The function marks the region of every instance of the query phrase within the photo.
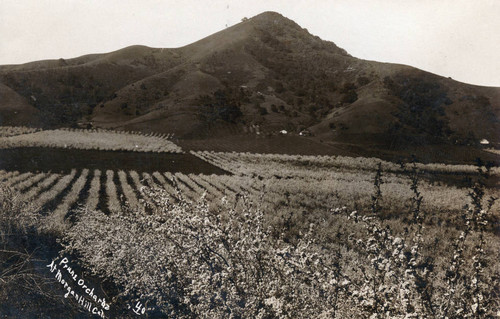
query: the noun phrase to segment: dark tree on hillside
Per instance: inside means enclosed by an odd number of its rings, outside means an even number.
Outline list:
[[[384,78],[384,84],[389,90],[391,94],[397,97],[402,101],[394,115],[398,118],[399,122],[398,126],[392,127],[390,131],[394,134],[398,134],[406,137],[407,142],[427,143],[437,139],[441,139],[447,135],[451,134],[445,115],[445,111],[443,105],[448,105],[452,103],[447,94],[446,90],[440,86],[438,82],[434,80],[420,77],[406,77],[402,75],[397,75],[394,79],[389,77]]]
[[[354,90],[357,88],[355,84],[351,82],[346,82],[343,86],[341,90],[340,91],[341,93],[345,93],[344,94]]]
[[[242,115],[240,108],[241,102],[245,100],[247,93],[241,90],[237,90],[232,88],[227,88],[223,89],[220,89],[216,91],[211,95],[200,96],[197,101],[200,106],[200,118],[205,122],[210,124],[215,122],[218,120],[222,120],[227,122],[236,123],[237,121]]]
[[[354,102],[358,99],[358,97],[357,93],[353,90],[347,92],[342,96],[341,101],[343,103],[350,104]]]
[[[260,106],[258,110],[259,110],[259,114],[262,115],[267,115],[268,113],[267,109],[264,107]]]
[[[370,84],[370,79],[364,76],[362,76],[358,78],[357,81],[359,85],[359,86],[363,86],[368,84],[369,82]]]

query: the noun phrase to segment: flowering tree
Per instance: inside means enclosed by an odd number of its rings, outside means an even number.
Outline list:
[[[150,214],[139,211],[129,211],[108,216],[100,212],[85,212],[67,235],[67,250],[80,254],[85,262],[99,275],[111,278],[124,288],[123,294],[142,300],[148,300],[165,313],[181,317],[199,316],[213,318],[259,318],[280,317],[284,318],[313,317],[333,312],[339,296],[349,282],[339,277],[337,256],[321,257],[319,248],[314,243],[313,228],[294,246],[279,238],[273,238],[271,229],[264,226],[263,212],[244,195],[240,195],[238,200],[231,205],[224,197],[218,211],[212,212],[203,197],[196,203],[187,202],[178,192],[177,202],[172,203],[170,197],[163,189],[142,188],[148,198],[153,199],[157,210]]]
[[[170,317],[187,318],[453,318],[469,317],[475,318],[492,316],[498,301],[495,291],[499,286],[485,273],[486,265],[484,229],[488,209],[482,209],[481,198],[473,198],[482,194],[479,187],[472,194],[474,207],[470,209],[465,229],[458,239],[448,269],[441,263],[438,268],[423,250],[424,222],[420,206],[423,199],[418,189],[417,172],[415,168],[411,171],[413,197],[409,202],[410,223],[403,233],[397,233],[377,216],[382,209],[378,206],[383,175],[377,173],[371,214],[348,213],[346,208],[332,210],[331,218],[336,218],[358,233],[336,235],[343,239],[332,243],[332,238],[318,233],[318,226],[312,224],[293,241],[289,240],[280,228],[267,226],[259,199],[253,201],[246,195],[237,194],[233,202],[223,197],[214,210],[203,196],[198,202],[187,201],[179,190],[174,195],[148,181],[149,187],[141,187],[142,198],[147,198],[138,209],[124,209],[109,215],[96,211],[84,211],[65,237],[66,249],[70,252],[76,252],[95,274],[110,278],[122,288],[122,295],[140,301]],[[474,249],[470,248],[466,240],[468,236],[474,237]],[[472,262],[467,263],[467,254],[473,251]]]

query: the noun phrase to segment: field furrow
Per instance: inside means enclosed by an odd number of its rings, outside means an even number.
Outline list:
[[[50,174],[46,176],[46,178],[41,181],[33,187],[29,189],[30,190],[26,192],[23,197],[24,197],[25,201],[30,201],[35,198],[40,194],[57,182],[57,180],[62,176],[59,174]]]
[[[101,186],[100,182],[101,172],[100,170],[94,170],[93,175],[85,204],[86,209],[91,211],[96,210],[99,202],[99,194]]]
[[[226,194],[226,189],[218,182],[219,176],[215,175],[198,175],[200,179],[208,185],[212,187],[225,196]]]
[[[39,182],[49,174],[47,173],[39,173],[35,175],[33,175],[28,179],[16,185],[15,188],[21,192],[24,192],[28,190]]]
[[[177,197],[176,194],[177,192],[171,183],[167,182],[166,178],[161,174],[158,172],[153,172],[152,177],[154,182],[156,180],[159,187],[163,188],[167,193],[172,200],[177,201]]]
[[[204,180],[201,175],[190,174],[189,176],[192,180],[206,191],[208,198],[220,198],[224,196],[224,194],[218,189],[211,184]]]
[[[216,183],[221,186],[218,187],[222,188],[228,191],[230,195],[235,195],[239,193],[241,193],[242,190],[240,186],[235,183],[235,179],[234,177],[230,178],[224,177],[220,177],[222,178],[216,178],[214,179],[214,183]]]
[[[178,188],[180,192],[180,196],[185,199],[191,201],[195,201],[199,198],[193,190],[183,182],[177,178],[177,174],[173,174],[169,172],[165,172],[164,174],[167,179],[168,180],[169,180]]]
[[[72,170],[70,174],[61,177],[53,187],[46,191],[41,194],[36,198],[34,202],[36,206],[40,207],[44,206],[54,199],[68,187],[77,174],[77,170]]]
[[[168,200],[169,203],[177,202],[177,198],[175,196],[175,190],[168,183],[158,172],[154,172],[159,175],[159,178],[153,176],[148,173],[143,173],[142,176],[146,187],[151,190],[162,189],[166,192],[161,196],[156,196],[150,199],[154,201],[156,206],[159,207],[166,204],[165,200]]]
[[[88,175],[89,171],[88,169],[84,169],[81,173],[77,180],[73,184],[70,190],[62,200],[59,204],[55,210],[51,215],[56,221],[62,222],[70,211],[70,207],[76,202],[77,202],[84,187],[87,180]]]
[[[131,171],[130,170],[129,175],[131,178],[133,183],[133,187],[138,190],[139,190],[144,187],[148,187],[142,183],[140,179],[140,175],[135,171]],[[142,198],[138,200],[140,201],[142,199],[145,205],[146,209],[153,209],[157,206],[154,204],[154,200],[153,200],[147,196],[144,192],[140,192]]]
[[[4,182],[10,179],[11,178],[18,176],[20,173],[17,171],[11,171],[7,172],[3,171],[6,173],[1,176],[0,177],[0,182]]]
[[[177,179],[186,185],[191,191],[197,200],[202,196],[205,191],[205,190],[198,185],[187,175],[180,173],[176,173],[175,175]]]
[[[125,197],[126,201],[128,205],[131,209],[135,210],[139,208],[139,202],[134,191],[127,181],[127,174],[123,170],[119,170],[121,171],[118,171],[118,176],[122,191]]]
[[[110,213],[116,214],[122,211],[120,201],[119,202],[116,186],[113,180],[114,176],[114,171],[110,170],[106,170],[106,182],[105,186],[107,198],[107,207]]]
[[[117,171],[114,171],[113,182],[115,186],[118,200],[119,200],[120,204],[121,208],[122,206],[122,211],[125,209],[127,209],[127,200],[125,196],[124,191],[122,188],[122,185],[119,178],[118,173]]]
[[[6,181],[5,182],[6,185],[15,188],[16,184],[17,184],[26,180],[33,176],[33,173],[29,172],[21,174],[20,174],[14,177],[10,178]]]

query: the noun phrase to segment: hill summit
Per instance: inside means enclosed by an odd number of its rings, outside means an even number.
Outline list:
[[[275,12],[265,12],[184,47],[167,49],[133,46],[105,54],[93,54],[71,59],[39,61],[25,64],[0,66],[0,90],[7,98],[0,100],[0,125],[40,125],[46,127],[76,126],[173,133],[183,139],[200,139],[209,137],[245,134],[270,135],[285,131],[289,134],[302,133],[312,139],[325,144],[374,145],[386,149],[407,145],[478,145],[483,138],[493,144],[500,142],[500,88],[482,87],[465,84],[408,66],[362,60],[353,57],[333,43],[314,36],[293,21]]]

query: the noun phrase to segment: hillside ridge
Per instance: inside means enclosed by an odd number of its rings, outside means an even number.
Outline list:
[[[284,130],[289,134],[304,132],[310,138],[330,146],[343,143],[387,149],[395,149],[409,145],[417,147],[428,145],[459,145],[479,147],[479,140],[487,139],[494,146],[500,144],[500,88],[469,85],[414,68],[410,66],[357,59],[335,44],[313,35],[293,21],[275,12],[264,12],[188,45],[177,48],[153,48],[135,45],[108,53],[91,54],[71,59],[36,61],[25,64],[0,66],[0,83],[37,110],[19,124],[52,127],[74,126],[174,133],[181,138],[193,139],[238,135],[269,136]],[[0,116],[6,107],[0,102]]]

